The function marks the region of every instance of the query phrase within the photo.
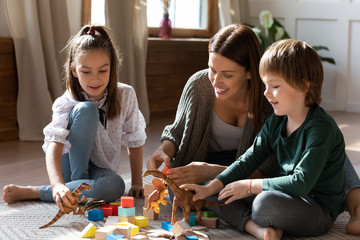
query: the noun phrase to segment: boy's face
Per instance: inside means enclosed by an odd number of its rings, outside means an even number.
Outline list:
[[[266,88],[264,94],[267,99],[270,103],[274,109],[275,114],[280,116],[285,115],[296,117],[303,112],[304,108],[306,108],[305,103],[305,98],[306,94],[302,91],[293,87],[287,83],[283,77],[277,74],[270,73],[266,73],[262,78]]]

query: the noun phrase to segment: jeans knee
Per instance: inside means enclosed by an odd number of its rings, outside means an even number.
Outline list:
[[[87,101],[83,101],[85,102],[79,102],[74,108],[71,113],[71,117],[75,120],[80,121],[82,120],[87,122],[85,123],[88,125],[92,124],[92,125],[96,126],[98,122],[99,116],[98,110],[95,104],[91,102]]]
[[[102,199],[106,201],[113,201],[120,198],[124,193],[125,189],[125,183],[122,177],[116,174],[110,176],[108,176],[106,182],[103,182],[101,191]]]
[[[276,217],[281,211],[280,201],[278,201],[279,199],[278,192],[272,191],[265,191],[261,193],[254,199],[252,206],[252,212],[251,216],[252,220],[253,220],[258,223],[262,222],[266,219],[263,218],[274,217]]]

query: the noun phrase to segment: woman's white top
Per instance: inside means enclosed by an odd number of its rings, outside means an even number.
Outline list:
[[[145,133],[146,124],[143,116],[139,109],[135,91],[129,84],[118,83],[118,97],[121,107],[121,112],[119,116],[113,119],[107,119],[107,126],[106,130],[99,120],[93,149],[90,158],[93,163],[99,167],[104,168],[111,169],[116,172],[119,170],[121,159],[121,145],[130,148],[136,148],[144,145],[146,138],[146,131]],[[79,102],[74,99],[69,91],[66,91],[61,97],[57,98],[52,107],[53,114],[51,123],[46,126],[43,131],[45,137],[43,147],[45,153],[49,142],[58,142],[64,144],[63,154],[69,152],[71,145],[66,139],[69,133],[67,128],[69,120],[69,115],[72,110]],[[98,108],[102,108],[106,100],[107,93],[105,93],[104,98],[98,101],[88,97],[83,93],[87,101],[93,101]]]
[[[217,115],[215,111],[213,111],[212,115],[210,137],[208,151],[213,152],[218,152],[228,150],[237,150],[237,149],[242,138],[243,132],[244,131],[243,127],[239,127],[231,125],[225,122]]]

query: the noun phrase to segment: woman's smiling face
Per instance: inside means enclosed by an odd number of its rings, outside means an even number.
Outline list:
[[[221,99],[227,99],[241,96],[244,89],[248,89],[248,79],[250,79],[250,72],[246,71],[244,67],[231,60],[216,53],[209,53],[209,59],[208,63],[209,69],[209,78],[214,88],[216,98]]]
[[[102,99],[104,95],[106,87],[108,86],[110,74],[110,59],[107,53],[100,49],[94,49],[96,50],[91,50],[81,56],[75,61],[75,65],[72,70],[72,74],[78,79],[80,85],[87,96],[96,100]]]

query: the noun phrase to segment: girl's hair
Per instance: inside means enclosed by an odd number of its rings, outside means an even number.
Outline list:
[[[254,130],[256,134],[260,131],[262,124],[264,96],[263,94],[264,90],[264,85],[260,77],[258,68],[262,53],[260,44],[256,35],[251,28],[244,25],[236,24],[232,24],[222,29],[211,38],[209,44],[209,53],[213,52],[229,59],[244,67],[248,71],[250,72],[251,78],[249,82],[249,93],[250,98],[248,115],[252,122]]]
[[[108,93],[106,103],[105,102],[107,115],[110,120],[120,114],[120,103],[117,97],[118,90],[117,85],[118,69],[121,64],[120,54],[117,47],[114,44],[111,37],[111,30],[104,26],[86,25],[74,36],[69,41],[65,48],[67,51],[67,59],[65,65],[65,69],[66,75],[65,79],[66,83],[66,87],[77,101],[86,101],[82,93],[82,89],[77,78],[72,75],[72,70],[75,66],[77,60],[82,56],[90,51],[99,49],[104,51],[108,54],[110,61],[110,71],[109,82],[107,88]]]
[[[280,75],[289,85],[306,93],[305,100],[305,105],[308,107],[315,104],[320,104],[321,100],[321,94],[323,79],[323,69],[320,57],[314,49],[305,42],[304,42],[298,40],[288,39],[273,43],[265,53],[260,63],[260,75],[263,76],[267,73],[272,73]]]

